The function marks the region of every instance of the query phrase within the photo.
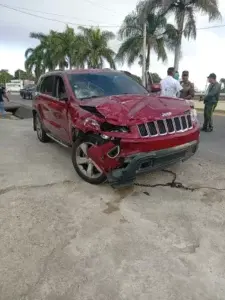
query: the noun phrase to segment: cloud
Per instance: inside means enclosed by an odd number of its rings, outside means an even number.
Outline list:
[[[12,7],[27,8],[27,12],[43,16],[47,18],[59,19],[63,22],[70,22],[74,23],[73,28],[77,28],[76,24],[84,24],[88,25],[92,24],[109,25],[113,26],[106,29],[117,32],[118,28],[125,16],[135,8],[137,0],[115,0],[108,5],[104,0],[85,0],[81,1],[75,0],[68,0],[64,2],[49,0],[40,6],[37,2],[22,0],[18,4],[17,0],[8,0],[7,5]],[[43,20],[38,18],[13,11],[1,7],[0,12],[1,23],[0,32],[1,41],[0,48],[0,67],[9,69],[12,72],[19,68],[24,68],[24,53],[26,48],[35,46],[38,42],[28,37],[31,31],[47,33],[51,29],[61,31],[65,28],[65,24],[47,20]],[[225,73],[221,61],[225,47],[225,28],[216,28],[208,30],[199,30],[197,33],[197,41],[183,39],[182,50],[183,54],[180,64],[180,74],[183,69],[189,69],[191,80],[195,82],[196,86],[203,89],[206,81],[206,77],[209,73],[214,72],[220,77],[225,77]],[[159,73],[162,77],[166,75],[166,69],[173,64],[173,54],[169,52],[167,64],[160,63],[154,53],[151,57],[151,71]],[[197,16],[197,28],[218,24],[220,22],[208,23],[208,18],[204,16]],[[141,69],[137,63],[130,68],[131,72],[141,75]],[[118,49],[120,42],[116,40],[111,43],[114,50]],[[220,0],[220,10],[225,12],[225,1]],[[63,15],[65,16],[55,16],[47,14],[47,12]],[[37,13],[31,10],[46,12],[46,14],[41,13]],[[128,69],[126,65],[122,67]]]

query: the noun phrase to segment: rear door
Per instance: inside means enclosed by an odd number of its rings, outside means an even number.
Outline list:
[[[53,75],[48,75],[43,77],[38,87],[38,91],[36,96],[35,97],[35,101],[37,104],[37,109],[41,117],[42,121],[42,122],[47,130],[52,131],[52,122],[51,117],[52,119],[51,112],[51,105],[52,101],[54,101],[53,93],[55,76]]]
[[[51,122],[51,131],[54,136],[63,141],[67,143],[71,142],[70,141],[69,133],[68,118],[68,106],[69,96],[66,90],[65,82],[64,81],[62,76],[58,75],[56,75],[54,79],[53,92],[53,96],[50,102],[49,103],[49,114]]]

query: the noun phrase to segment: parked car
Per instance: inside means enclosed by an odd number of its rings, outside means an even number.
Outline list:
[[[149,172],[155,169],[161,169],[177,162],[186,160],[196,153],[198,148],[200,132],[196,112],[188,101],[174,98],[162,97],[158,95],[150,95],[145,88],[122,72],[95,69],[91,70],[56,71],[44,74],[39,80],[37,87],[37,93],[33,102],[33,128],[37,133],[38,139],[43,143],[53,140],[66,147],[72,147],[72,163],[79,176],[86,181],[92,184],[100,184],[107,180],[114,187],[129,185],[133,183],[138,173]]]
[[[20,96],[24,99],[33,99],[35,91],[36,91],[36,86],[34,85],[28,85],[26,86],[22,89],[20,91]]]

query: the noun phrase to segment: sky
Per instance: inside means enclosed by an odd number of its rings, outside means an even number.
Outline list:
[[[8,69],[12,74],[17,68],[24,69],[24,54],[26,49],[38,45],[37,41],[28,37],[30,32],[39,32],[48,33],[51,29],[59,31],[64,31],[67,21],[74,24],[68,24],[76,30],[79,25],[90,26],[88,25],[99,26],[105,30],[109,30],[117,33],[120,25],[126,15],[134,9],[138,1],[136,0],[117,0],[111,1],[107,4],[105,0],[71,0],[57,1],[49,0],[40,5],[39,1],[17,0],[0,0],[0,4],[5,4],[11,7],[25,11],[28,13],[38,15],[47,18],[59,20],[59,22],[39,18],[6,8],[0,7],[0,69]],[[180,74],[185,69],[189,70],[190,74],[190,80],[193,81],[198,89],[204,89],[206,84],[206,77],[213,72],[217,74],[218,79],[225,77],[224,63],[222,63],[225,49],[225,27],[202,30],[197,30],[197,40],[187,40],[183,39],[182,48],[182,57],[179,69]],[[157,72],[162,78],[166,76],[166,71],[168,67],[173,66],[174,57],[173,53],[168,53],[168,61],[164,63],[157,61],[157,57],[153,53],[151,60],[150,72]],[[207,17],[198,15],[197,20],[197,28],[199,28],[216,25],[225,25],[225,0],[219,0],[220,11],[223,13],[223,20],[209,23]],[[141,68],[136,62],[130,69],[126,64],[117,68],[127,70],[137,75],[141,76]],[[110,43],[114,51],[117,51],[122,42],[116,39]],[[170,18],[169,22],[173,22],[173,18]]]

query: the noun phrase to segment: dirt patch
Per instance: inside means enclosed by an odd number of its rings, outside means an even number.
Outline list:
[[[6,107],[7,115],[12,115],[18,119],[25,119],[32,118],[32,108],[27,106],[13,106],[11,107]]]

